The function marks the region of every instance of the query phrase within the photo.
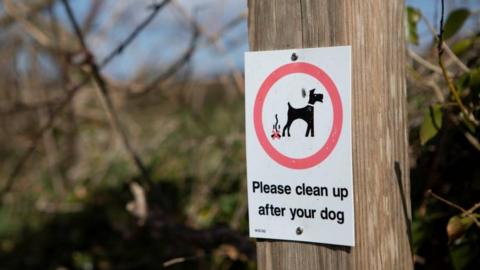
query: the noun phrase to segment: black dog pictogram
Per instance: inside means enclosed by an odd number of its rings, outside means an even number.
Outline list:
[[[301,108],[293,108],[289,101],[288,103],[287,122],[284,127],[282,133],[282,137],[285,137],[285,133],[287,130],[287,136],[290,137],[290,127],[293,122],[298,119],[302,119],[307,123],[307,127],[305,136],[308,137],[309,135],[314,138],[314,104],[318,101],[323,103],[323,94],[314,94],[315,89],[311,89],[309,92],[309,98],[308,103],[305,107]]]

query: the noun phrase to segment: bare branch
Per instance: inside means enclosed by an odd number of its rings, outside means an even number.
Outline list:
[[[428,189],[427,194],[432,196],[438,200],[462,212],[462,216],[471,218],[474,222],[480,229],[480,222],[477,218],[475,214],[472,213],[476,210],[476,209],[480,207],[480,203],[478,203],[471,207],[471,208],[467,210],[460,206],[434,193],[430,190],[429,191]]]
[[[441,14],[440,25],[440,29],[438,37],[438,44],[437,48],[438,52],[438,62],[449,89],[455,100],[459,106],[464,116],[465,121],[470,124],[476,126],[480,125],[475,118],[464,105],[456,87],[448,73],[444,64],[442,55],[444,51],[443,40],[443,36],[444,26],[443,22],[444,18],[444,0],[441,0],[442,8]]]
[[[166,71],[159,75],[151,82],[145,87],[142,90],[132,93],[136,96],[143,95],[148,93],[152,91],[158,84],[174,75],[175,73],[189,61],[193,54],[196,48],[199,35],[199,30],[196,24],[193,24],[193,33],[191,38],[189,47],[185,51],[180,58],[171,65]]]
[[[225,33],[229,29],[233,26],[240,22],[243,15],[241,14],[239,17],[235,18],[230,22],[229,22],[221,29],[219,34],[211,34],[203,27],[199,25],[199,30],[202,35],[206,37],[208,41],[212,44],[215,50],[221,54],[225,55],[226,51],[224,47],[218,41],[220,35]],[[235,66],[233,60],[226,56],[225,61],[231,72],[238,91],[242,94],[244,88],[243,77],[240,71],[237,70]],[[179,11],[183,17],[189,21],[189,22],[194,23],[194,19],[192,15],[188,13],[182,5],[178,1],[174,1],[173,4]]]
[[[436,194],[431,190],[428,190],[427,193],[427,195],[431,195],[432,196],[436,199],[462,212],[462,213],[467,211],[467,210],[460,206],[448,200],[443,198],[440,196]]]
[[[55,1],[56,0],[40,0],[30,4],[30,9],[25,12],[26,16],[30,16],[35,14],[52,5]],[[13,23],[15,22],[16,18],[10,15],[11,14],[7,14],[1,17],[0,18],[0,28],[4,29],[9,26]]]
[[[429,70],[439,74],[442,74],[442,70],[438,67],[426,60],[409,48],[407,51],[409,56],[417,62]]]
[[[5,0],[4,3],[5,11],[13,18],[18,21],[23,28],[27,32],[40,44],[45,47],[49,47],[52,45],[50,39],[38,26],[26,19],[25,15],[21,11],[19,7],[11,0]]]
[[[122,125],[109,94],[108,86],[100,73],[100,68],[95,62],[90,51],[85,42],[83,35],[70,6],[68,0],[61,0],[67,12],[69,20],[72,25],[77,36],[77,39],[88,56],[86,65],[87,64],[90,68],[91,75],[95,83],[97,92],[104,107],[112,127],[120,137],[121,140],[135,165],[136,165],[146,184],[149,185],[151,181],[146,167],[140,157],[131,144],[126,131]],[[133,39],[127,39],[128,43]],[[159,8],[155,8],[158,13]]]
[[[93,0],[92,3],[88,13],[83,23],[82,28],[84,33],[88,33],[91,30],[95,20],[97,16],[102,9],[103,5],[107,2],[100,0]]]
[[[136,37],[155,17],[162,8],[172,0],[164,0],[162,3],[153,5],[151,7],[153,11],[152,11],[150,15],[133,30],[130,35],[128,35],[126,39],[118,45],[116,49],[115,49],[102,60],[99,65],[102,68],[106,66],[114,57],[122,52]]]
[[[36,150],[41,139],[48,130],[53,127],[55,121],[60,114],[76,95],[82,87],[84,87],[90,80],[90,78],[86,78],[79,83],[67,89],[67,94],[61,101],[53,103],[48,103],[48,105],[53,107],[52,111],[46,123],[41,127],[25,152],[20,157],[18,161],[9,175],[4,186],[0,191],[0,198],[10,191],[16,178],[20,173],[31,156]],[[146,25],[144,22],[148,20],[149,23],[152,20],[150,16],[140,24],[145,26],[138,28],[138,27],[129,35],[128,35],[126,40],[119,45],[124,48],[133,41],[132,36],[136,37]],[[101,68],[107,65],[114,57],[109,55],[119,55],[122,50],[118,51],[118,46],[102,61],[103,65]],[[158,9],[153,9],[152,13],[158,14]]]
[[[47,131],[52,128],[54,124],[57,117],[70,102],[76,94],[82,87],[88,83],[89,79],[85,79],[85,80],[69,89],[67,95],[61,103],[55,108],[53,110],[43,127],[39,130],[28,148],[22,155],[7,179],[6,183],[0,192],[0,199],[4,195],[9,192],[17,176],[18,176],[28,160],[37,148],[39,143]]]
[[[427,27],[434,36],[438,43],[437,45],[437,50],[440,46],[438,44],[441,44],[441,49],[445,51],[449,56],[457,65],[459,67],[464,71],[467,72],[471,70],[453,53],[449,47],[442,39],[441,43],[439,39],[440,34],[438,34],[433,26],[427,18],[422,14],[422,17],[427,26]],[[443,40],[443,36],[442,34],[442,38]],[[443,10],[442,13],[443,15]]]

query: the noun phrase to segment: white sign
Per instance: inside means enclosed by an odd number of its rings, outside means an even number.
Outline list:
[[[245,100],[248,194],[250,237],[323,243],[350,246],[354,246],[354,221],[352,171],[351,116],[351,46],[338,47],[252,52],[245,53],[245,77],[246,83]]]

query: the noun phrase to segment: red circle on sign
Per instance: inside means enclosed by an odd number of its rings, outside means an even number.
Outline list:
[[[254,105],[254,125],[257,137],[265,152],[274,160],[278,163],[286,167],[294,169],[305,169],[310,168],[320,163],[330,155],[337,143],[341,132],[343,119],[343,112],[341,99],[338,91],[332,79],[320,68],[311,64],[303,62],[292,63],[286,64],[278,68],[269,75],[262,84],[256,97]],[[324,145],[315,153],[310,156],[303,158],[291,158],[281,153],[270,143],[263,127],[262,113],[265,100],[267,94],[275,83],[282,78],[293,73],[301,73],[309,75],[320,81],[326,89],[332,103],[333,111],[333,121],[331,130],[328,138]]]

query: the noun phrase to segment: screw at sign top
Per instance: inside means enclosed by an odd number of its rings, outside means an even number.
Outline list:
[[[292,53],[291,58],[292,61],[296,61],[298,59],[298,55],[296,53]]]

